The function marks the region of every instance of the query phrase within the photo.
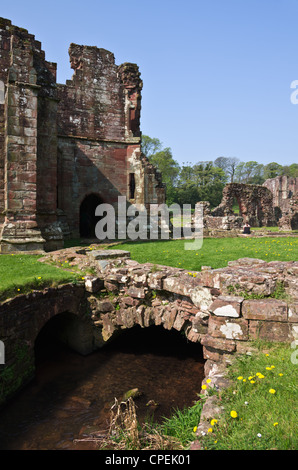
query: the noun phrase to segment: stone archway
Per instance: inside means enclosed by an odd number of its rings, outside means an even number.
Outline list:
[[[100,196],[94,193],[91,193],[84,198],[80,206],[80,237],[91,238],[96,238],[95,231],[95,227],[97,222],[100,218],[95,216],[95,211],[98,205],[104,203]]]

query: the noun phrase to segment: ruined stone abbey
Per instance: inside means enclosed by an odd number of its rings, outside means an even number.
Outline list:
[[[165,203],[165,185],[162,181],[161,175],[141,152],[140,116],[142,82],[137,64],[127,63],[117,66],[113,54],[106,50],[95,47],[70,44],[69,51],[71,68],[75,71],[71,79],[64,84],[56,84],[56,64],[46,60],[40,42],[25,29],[14,26],[9,20],[0,17],[0,253],[36,250],[48,251],[62,248],[65,238],[93,237],[96,223],[95,210],[100,203],[113,204],[117,210],[118,196],[126,196],[127,205],[139,205],[147,210],[152,203],[159,204]],[[227,185],[224,190],[222,203],[211,212],[205,203],[205,221],[211,230],[240,228],[243,221],[258,226],[280,225],[283,230],[298,229],[298,178],[279,177],[265,182],[263,186],[236,184]],[[239,206],[239,218],[232,212],[235,199]]]
[[[70,63],[74,73],[72,78],[64,85],[56,83],[56,64],[46,60],[40,43],[26,30],[15,26],[8,20],[0,18],[0,240],[1,252],[20,250],[55,249],[62,247],[64,237],[93,236],[95,207],[102,202],[116,204],[119,195],[126,196],[128,204],[165,203],[165,188],[160,175],[141,152],[140,116],[142,83],[137,65],[128,62],[117,67],[113,54],[106,50],[93,47],[71,44],[69,49]]]

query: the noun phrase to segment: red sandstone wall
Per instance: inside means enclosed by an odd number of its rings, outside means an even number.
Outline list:
[[[57,173],[56,110],[57,106],[56,89],[56,64],[45,61],[45,55],[41,48],[40,42],[36,41],[33,35],[21,28],[11,25],[10,21],[1,19],[0,23],[1,31],[1,60],[2,72],[0,77],[5,83],[5,106],[1,105],[1,110],[0,170],[1,179],[0,186],[0,209],[5,209],[5,216],[2,237],[8,239],[28,239],[32,237],[31,229],[41,228],[55,220],[57,181]],[[36,236],[41,238],[39,230],[36,230]]]
[[[69,50],[71,65],[74,70],[72,80],[67,81],[67,85],[59,85],[58,90],[59,97],[58,130],[59,135],[70,135],[87,139],[125,141],[125,120],[123,87],[117,75],[118,69],[114,61],[114,56],[111,52],[93,47],[71,44]]]
[[[277,176],[279,177],[269,179],[264,182],[263,186],[267,187],[273,194],[273,205],[281,208],[281,210],[285,210],[288,208],[289,200],[294,194],[298,193],[298,178],[293,177],[281,176]]]
[[[137,64],[125,63],[118,67],[111,52],[94,47],[71,44],[69,50],[71,66],[74,70],[74,76],[64,85],[56,85],[56,64],[46,61],[40,43],[28,31],[12,25],[9,20],[0,19],[1,40],[0,45],[0,215],[1,232],[0,237],[0,251],[11,251],[19,242],[18,249],[27,249],[28,243],[37,243],[41,249],[45,239],[58,239],[60,227],[52,223],[63,219],[63,233],[68,233],[65,216],[74,235],[78,236],[80,206],[85,197],[92,193],[97,194],[103,202],[115,204],[119,195],[129,197],[130,172],[135,174],[136,192],[129,202],[135,204],[163,203],[165,199],[165,188],[160,175],[141,153],[140,148],[141,139],[140,124],[141,94],[142,84]]]

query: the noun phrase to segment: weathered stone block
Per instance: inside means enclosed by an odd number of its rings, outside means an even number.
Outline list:
[[[105,313],[113,311],[115,308],[115,306],[109,301],[101,301],[97,303],[97,311],[103,313]]]
[[[293,303],[289,303],[288,308],[288,320],[289,322],[293,322],[297,323],[298,321],[298,302],[291,302]]]
[[[223,351],[230,353],[236,350],[236,346],[235,341],[228,339],[219,338],[215,338],[209,335],[206,335],[202,338],[201,343],[202,345],[211,348],[218,350]]]
[[[104,281],[101,279],[97,277],[85,277],[85,288],[87,292],[94,293],[98,292],[98,291],[104,287]]]
[[[145,289],[143,288],[132,287],[134,286],[127,288],[126,291],[127,294],[132,297],[141,299],[145,298]]]
[[[102,335],[104,341],[108,341],[116,330],[117,328],[114,324],[112,318],[111,318],[108,313],[107,315],[104,315],[102,319],[103,324]]]
[[[211,312],[218,316],[233,317],[240,317],[241,311],[241,306],[244,299],[243,297],[227,296],[219,296],[212,304],[210,307]]]
[[[294,334],[295,331],[291,325],[287,323],[272,321],[251,320],[249,323],[249,335],[250,339],[261,339],[270,341],[283,342],[290,342],[295,339]]]
[[[177,313],[177,308],[173,307],[174,308],[170,308],[166,309],[163,315],[163,324],[164,328],[169,330],[172,329]]]
[[[191,299],[195,306],[199,308],[203,311],[207,311],[210,307],[213,301],[213,299],[210,290],[207,288],[198,286],[191,290],[189,294]]]
[[[252,300],[244,300],[242,307],[242,314],[245,319],[259,320],[278,321],[287,321],[287,303],[283,301],[275,299],[262,299],[260,300],[254,299]]]
[[[227,319],[220,317],[211,316],[209,320],[208,327],[208,335],[212,336],[216,338],[234,339],[239,340],[248,340],[248,321],[244,319],[240,318],[236,319]]]
[[[183,316],[179,312],[176,317],[173,326],[173,328],[179,331],[181,331],[186,323],[186,321]]]

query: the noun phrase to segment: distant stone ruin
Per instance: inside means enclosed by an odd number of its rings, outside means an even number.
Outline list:
[[[219,206],[212,211],[212,216],[217,217],[231,216],[235,215],[233,210],[234,202],[236,201],[239,207],[239,214],[243,219],[244,222],[248,222],[252,226],[272,226],[275,224],[275,220],[273,208],[273,197],[271,191],[264,187],[259,185],[255,185],[235,183],[231,183],[226,185],[223,191],[223,196],[222,201]]]
[[[262,185],[258,185],[235,183],[227,184],[223,190],[223,195],[221,203],[215,209],[211,210],[209,201],[201,201],[196,204],[203,206],[203,214],[204,236],[237,236],[242,230],[243,225],[247,222],[252,227],[270,227],[278,225],[281,231],[289,231],[298,229],[298,178],[291,178],[284,176],[268,180]],[[234,209],[237,205],[239,209],[239,213]]]
[[[277,176],[279,177],[266,180],[263,185],[263,186],[268,188],[273,194],[273,205],[275,213],[275,217],[280,230],[286,231],[298,229],[298,177]]]
[[[268,226],[272,226],[276,225],[274,213],[272,192],[267,188],[260,185],[254,185],[235,183],[231,183],[224,186],[221,204],[211,211],[210,207],[210,203],[206,201],[202,201],[197,204],[203,205],[204,222],[204,231],[205,235],[236,236],[242,228],[243,224],[247,222],[251,226],[257,227]],[[239,215],[234,212],[235,205],[239,207]]]

